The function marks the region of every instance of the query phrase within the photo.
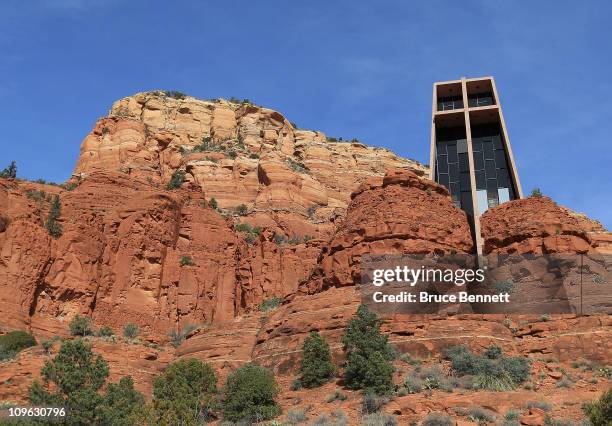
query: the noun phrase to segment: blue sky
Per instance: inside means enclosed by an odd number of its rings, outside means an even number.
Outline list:
[[[280,111],[301,127],[321,130],[332,136],[355,137],[371,145],[389,147],[400,155],[428,162],[432,82],[468,76],[495,75],[524,191],[537,187],[561,204],[590,215],[612,228],[611,185],[612,179],[612,101],[611,2],[541,1],[323,1],[142,1],[64,0],[32,1],[10,0],[0,3],[0,167],[15,158],[21,177],[62,181],[69,177],[76,160],[81,142],[98,117],[105,115],[114,100],[143,90],[170,89],[205,98],[237,96]]]

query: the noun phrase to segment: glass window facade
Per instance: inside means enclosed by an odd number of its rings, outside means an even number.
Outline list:
[[[464,128],[454,128],[450,129],[441,129],[437,132],[436,155],[436,181],[447,187],[456,206],[463,209],[471,216],[473,215],[472,201],[466,136]]]
[[[513,187],[508,169],[508,164],[506,154],[501,137],[501,132],[499,127],[496,123],[495,125],[474,126],[472,129],[472,136],[475,174],[476,180],[476,187],[478,195],[478,208],[480,213],[484,212],[487,208],[492,207],[515,198]]]

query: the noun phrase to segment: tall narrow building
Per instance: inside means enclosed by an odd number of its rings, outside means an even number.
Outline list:
[[[455,204],[467,213],[474,233],[478,254],[482,253],[479,216],[489,208],[510,200],[522,198],[522,191],[493,77],[483,77],[433,83],[433,98],[430,167],[430,178],[448,188]]]

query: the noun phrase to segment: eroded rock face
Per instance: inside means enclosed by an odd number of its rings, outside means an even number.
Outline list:
[[[215,198],[220,207],[230,209],[245,203],[259,223],[273,226],[288,236],[327,236],[333,228],[329,224],[345,210],[353,190],[370,176],[382,175],[388,167],[407,167],[423,171],[425,167],[413,161],[402,159],[385,149],[368,147],[359,143],[329,143],[322,132],[297,129],[279,112],[247,103],[235,103],[222,100],[208,101],[187,97],[177,100],[158,91],[139,94],[117,101],[112,107],[108,117],[99,120],[94,129],[84,140],[74,174],[84,177],[96,170],[117,171],[162,185],[168,182],[173,172],[180,168],[187,171],[187,179],[195,183],[208,199]]]
[[[592,249],[591,240],[587,231],[577,218],[569,214],[567,209],[561,208],[548,197],[543,196],[511,201],[487,210],[481,218],[481,230],[484,241],[484,253],[498,252],[522,254],[531,253],[535,254],[550,253],[585,253]]]
[[[362,255],[434,253],[442,254],[454,252],[471,252],[473,244],[469,226],[465,213],[453,205],[446,188],[405,169],[391,169],[381,178],[372,178],[363,184],[352,195],[352,200],[345,217],[337,229],[328,245],[324,247],[318,270],[311,280],[302,287],[302,291],[309,293],[317,292],[327,288],[354,285],[360,281],[360,264]]]

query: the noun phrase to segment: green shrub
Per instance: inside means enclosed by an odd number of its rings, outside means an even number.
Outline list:
[[[227,156],[232,159],[238,158],[237,157],[238,155],[236,151],[232,150],[231,150],[227,152]]]
[[[352,389],[364,389],[369,392],[380,394],[389,393],[393,387],[392,376],[394,369],[390,362],[394,357],[394,351],[388,343],[388,337],[380,332],[381,319],[380,321],[375,313],[369,311],[366,305],[361,305],[358,309],[356,316],[349,321],[342,340],[347,356],[347,360],[344,375],[345,384]]]
[[[593,426],[610,426],[610,422],[612,418],[612,387],[602,394],[600,398],[594,402],[586,403],[582,406],[583,411]]]
[[[421,424],[423,426],[455,426],[455,421],[451,417],[445,414],[435,412],[431,412],[424,418]]]
[[[39,406],[64,406],[70,414],[70,424],[79,425],[92,424],[102,424],[127,426],[130,424],[129,417],[144,405],[144,397],[133,389],[133,383],[130,377],[123,377],[118,384],[109,384],[105,393],[99,393],[109,374],[108,366],[102,357],[93,353],[90,346],[85,344],[81,339],[65,340],[54,359],[46,362],[41,371],[43,382],[36,381],[29,387],[29,398],[31,404]]]
[[[300,379],[296,379],[292,381],[290,388],[291,391],[296,391],[302,389],[303,387],[302,381]]]
[[[249,363],[230,374],[227,380],[224,390],[224,419],[232,421],[259,421],[268,420],[279,415],[281,411],[275,400],[279,392],[279,390],[273,375],[269,370],[255,364]]]
[[[187,95],[179,91],[173,90],[166,90],[168,91],[163,91],[163,92],[165,95],[166,96],[174,99],[181,100],[185,99]]]
[[[14,358],[17,353],[26,348],[37,345],[37,343],[34,337],[29,332],[19,330],[17,331],[12,331],[6,334],[0,336],[0,361],[2,361]]]
[[[216,210],[218,208],[218,204],[216,199],[214,197],[209,200],[208,204],[211,208]]]
[[[185,171],[181,170],[176,170],[172,175],[172,176],[169,182],[167,183],[166,188],[168,190],[173,190],[181,187],[181,186],[185,181]]]
[[[51,205],[47,218],[45,222],[45,226],[48,232],[52,237],[57,238],[61,236],[63,231],[62,226],[57,221],[61,214],[61,205],[60,200],[57,194],[53,199]]]
[[[191,266],[195,265],[195,264],[193,260],[190,256],[186,255],[182,255],[180,259],[180,265],[183,266]]]
[[[263,311],[263,312],[272,310],[278,308],[282,302],[282,298],[278,297],[274,297],[265,300],[259,304],[259,311]]]
[[[174,363],[164,370],[160,376],[156,377],[153,383],[153,404],[161,424],[196,424],[200,418],[209,418],[214,407],[214,396],[217,391],[217,379],[213,368],[208,364],[193,358],[189,358]]]
[[[76,336],[82,336],[91,335],[92,333],[91,323],[91,319],[87,317],[83,317],[78,314],[77,313],[69,323],[69,330],[71,335]]]
[[[290,158],[286,160],[287,165],[295,172],[300,173],[308,173],[308,169],[306,167],[302,162],[296,161]]]
[[[0,172],[0,177],[3,178],[8,178],[15,179],[17,176],[17,168],[16,163],[15,161],[11,161],[11,163],[6,168],[1,171]]]
[[[98,335],[102,337],[109,337],[114,335],[114,332],[112,328],[108,326],[104,326],[98,330]]]
[[[528,378],[530,373],[530,367],[529,360],[523,357],[506,357],[501,353],[501,349],[495,346],[490,347],[487,351],[486,356],[480,356],[472,353],[464,346],[457,346],[450,348],[447,352],[447,356],[451,361],[453,370],[459,375],[470,375],[475,376],[476,387],[500,391],[514,389]]]
[[[397,426],[397,420],[393,415],[376,412],[378,413],[369,414],[363,417],[361,424],[363,426]]]
[[[78,187],[78,184],[74,182],[71,183],[63,185],[63,187],[65,190],[70,192]]]
[[[124,337],[132,339],[138,336],[139,332],[139,328],[136,324],[132,323],[127,323],[123,328],[123,333]]]
[[[540,197],[542,196],[542,192],[541,192],[540,188],[533,188],[531,192],[531,197]]]
[[[256,153],[251,153],[250,155],[249,153],[249,158],[254,159],[259,159],[260,157],[260,155]]]
[[[248,208],[245,204],[241,204],[235,208],[236,213],[240,215],[240,216],[244,216],[248,214]]]
[[[303,356],[301,368],[302,380],[303,385],[308,388],[318,387],[332,379],[335,372],[335,367],[332,362],[330,346],[326,341],[317,331],[313,331],[305,340],[303,346]]]

